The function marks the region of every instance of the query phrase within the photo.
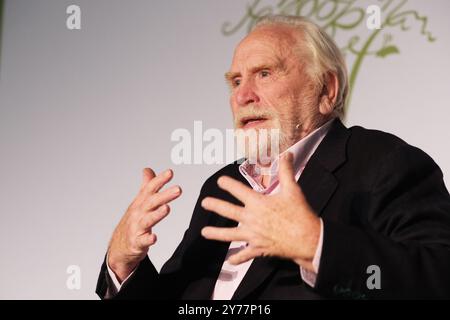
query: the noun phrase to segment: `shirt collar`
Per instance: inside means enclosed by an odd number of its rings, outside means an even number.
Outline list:
[[[293,155],[293,164],[295,175],[297,180],[312,155],[329,130],[334,119],[330,120],[301,139],[282,153],[280,154],[278,158],[274,160],[269,169],[270,180],[267,188],[264,188],[261,183],[262,177],[260,165],[250,163],[249,160],[245,160],[239,167],[240,172],[253,188],[255,190],[262,193],[270,193],[278,184],[278,174],[279,158],[285,153],[290,151]]]

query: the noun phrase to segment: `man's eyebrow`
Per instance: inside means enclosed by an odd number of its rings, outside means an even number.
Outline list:
[[[240,76],[241,74],[238,72],[234,72],[228,71],[230,72],[226,72],[224,76],[226,81],[229,82],[230,82],[236,77]]]
[[[279,69],[283,70],[285,67],[284,61],[280,60],[275,63],[266,63],[255,66],[250,69],[250,73],[254,73],[265,69]],[[241,76],[241,72],[234,72],[230,71],[225,73],[225,78],[227,82],[231,82],[235,77]]]
[[[267,69],[272,70],[279,69],[283,66],[282,65],[281,63],[264,63],[251,68],[250,71],[250,73],[255,73],[262,70]]]

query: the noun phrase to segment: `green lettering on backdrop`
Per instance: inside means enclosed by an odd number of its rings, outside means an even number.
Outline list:
[[[385,58],[390,55],[400,53],[400,49],[393,43],[393,35],[388,32],[398,27],[401,31],[411,30],[412,22],[416,22],[421,34],[425,37],[428,42],[432,42],[436,40],[427,29],[428,18],[413,10],[405,8],[409,0],[378,0],[382,18],[380,29],[369,30],[366,26],[366,8],[376,1],[352,0],[280,0],[275,4],[266,4],[260,0],[253,0],[246,8],[244,15],[238,22],[225,22],[222,26],[222,34],[229,36],[245,28],[248,33],[259,17],[271,14],[284,14],[305,16],[316,22],[330,35],[334,38],[338,32],[351,32],[359,34],[350,36],[341,49],[347,61],[351,60],[349,80],[350,89],[345,112],[347,114],[352,94],[358,74],[365,58],[371,56],[378,58]],[[365,32],[360,28],[367,28]],[[361,35],[368,32],[368,35]]]

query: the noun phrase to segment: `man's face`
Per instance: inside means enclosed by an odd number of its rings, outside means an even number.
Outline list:
[[[307,75],[305,69],[307,62],[303,60],[299,48],[302,42],[298,31],[286,26],[262,26],[251,32],[236,48],[230,70],[226,75],[231,91],[230,101],[236,129],[250,130],[273,129],[280,129],[279,152],[283,151],[307,134],[309,122],[319,114],[317,103],[317,91],[312,82]]]

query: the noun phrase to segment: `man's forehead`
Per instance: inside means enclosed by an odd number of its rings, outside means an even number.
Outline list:
[[[279,47],[280,46],[290,46],[295,45],[300,35],[300,32],[294,28],[290,26],[276,25],[267,25],[258,27],[248,34],[245,38],[241,40],[236,49],[239,50],[246,47],[250,45],[262,45]]]
[[[237,46],[234,52],[234,56],[251,53],[253,51],[258,51],[262,52],[264,51],[276,53],[283,53],[293,47],[297,44],[300,36],[300,32],[289,26],[261,26],[249,33]]]
[[[236,48],[233,58],[233,65],[240,61],[252,58],[252,60],[264,59],[283,60],[286,56],[291,54],[294,47],[297,43],[299,34],[292,27],[276,26],[262,26],[253,31],[242,40]]]

